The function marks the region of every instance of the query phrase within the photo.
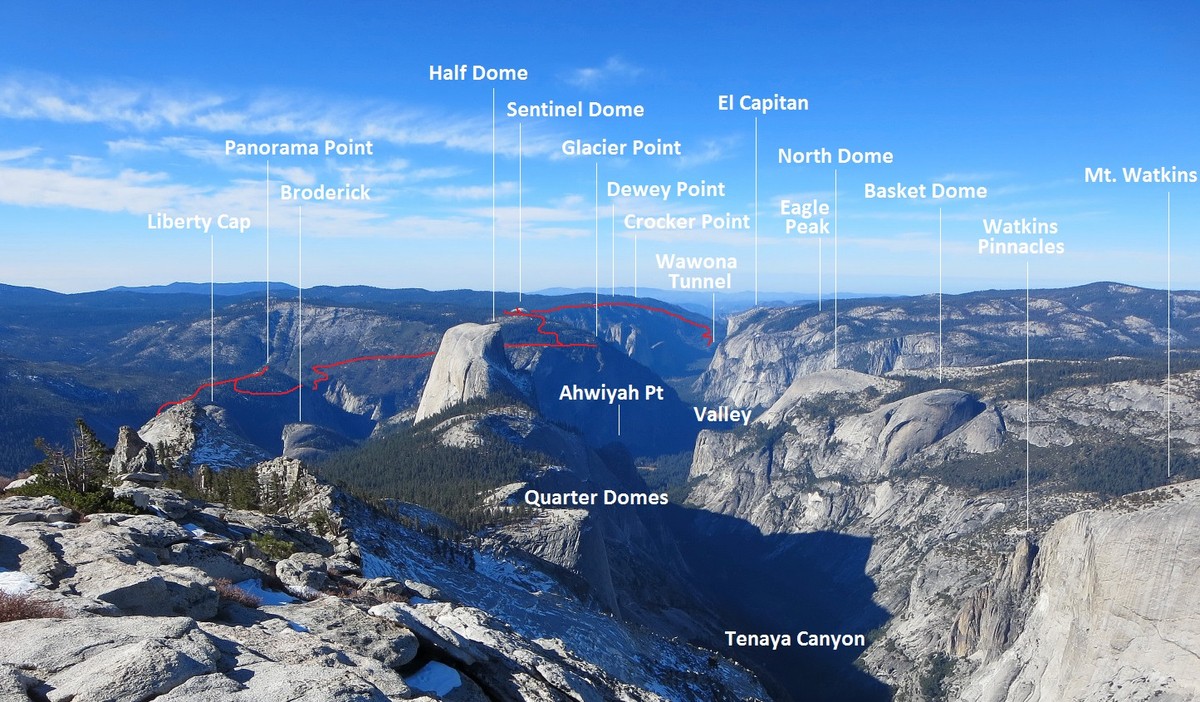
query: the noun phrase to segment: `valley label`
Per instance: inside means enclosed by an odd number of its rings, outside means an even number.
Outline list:
[[[747,409],[737,409],[721,405],[713,407],[705,406],[694,406],[693,410],[697,421],[703,423],[724,422],[739,423],[746,427],[751,419],[752,411]]]

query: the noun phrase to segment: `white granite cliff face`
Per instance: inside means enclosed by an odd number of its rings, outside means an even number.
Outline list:
[[[415,421],[419,422],[455,405],[495,393],[507,391],[515,397],[521,397],[510,376],[512,371],[505,355],[499,324],[484,325],[468,323],[450,328],[444,335],[418,406]]]
[[[729,336],[718,347],[708,368],[697,383],[697,387],[709,401],[721,400],[745,407],[768,406],[777,400],[794,380],[806,375],[847,367],[877,375],[896,370],[937,366],[937,334],[924,333],[846,343],[834,354],[831,315],[821,314],[805,319],[792,329],[778,330],[769,328],[773,320],[755,320],[741,329],[736,318],[730,322]]]
[[[961,295],[862,300],[842,300],[837,321],[836,350],[833,308],[829,305],[819,310],[816,305],[756,308],[733,315],[705,372],[694,387],[709,402],[723,401],[745,407],[769,407],[798,377],[840,367],[877,375],[952,367],[978,366],[1024,358],[1025,310],[1024,292],[985,291]],[[1107,283],[1098,283],[1080,288],[1037,291],[1030,303],[1033,333],[1041,342],[1040,347],[1061,357],[1077,357],[1081,350],[1111,349],[1112,355],[1158,353],[1166,340],[1165,320],[1155,306],[1160,298],[1155,291]],[[1178,345],[1195,336],[1191,321],[1200,318],[1195,311],[1199,298],[1185,295],[1176,300],[1176,325],[1172,332]],[[939,344],[939,318],[944,328]]]
[[[1079,511],[1101,505],[1100,495],[1034,483],[1032,533],[1025,532],[1024,486],[987,490],[952,487],[936,477],[936,469],[984,459],[1004,465],[1004,451],[1024,451],[1025,403],[945,388],[884,402],[899,384],[898,377],[877,377],[842,369],[800,376],[745,430],[700,432],[694,452],[688,503],[748,522],[766,534],[840,533],[871,539],[864,571],[876,588],[870,598],[891,615],[880,636],[859,660],[864,669],[896,689],[899,698],[922,700],[933,657],[944,655],[953,663],[944,680],[948,698],[980,702],[1046,702],[1050,700],[1194,700],[1200,679],[1197,634],[1200,605],[1187,583],[1200,575],[1200,545],[1192,532],[1200,528],[1200,482],[1173,486],[1183,494],[1168,500],[1134,494],[1101,511]],[[1098,438],[1161,439],[1165,409],[1161,381],[1145,380],[1065,387],[1038,397],[1032,408],[1031,446],[1091,446]],[[1186,372],[1171,379],[1181,453],[1193,441],[1200,375]],[[954,369],[950,383],[987,377],[993,367]]]
[[[895,381],[840,369],[798,378],[773,406],[752,423],[750,433],[702,431],[696,442],[690,478],[694,483],[688,502],[713,511],[743,518],[769,533],[847,528],[852,522],[890,510],[897,503],[909,502],[908,511],[934,496],[950,498],[957,506],[967,502],[962,495],[926,480],[892,481],[893,473],[906,473],[909,464],[932,457],[972,454],[996,449],[1003,440],[1003,420],[996,411],[967,392],[949,389],[933,390],[879,406],[879,391],[891,389]]]
[[[1166,700],[1173,702],[1200,699],[1200,532],[1200,481],[1131,496],[1114,506],[1072,514],[1053,526],[1043,540],[1033,571],[1037,583],[1028,620],[1010,648],[993,661],[980,666],[964,683],[960,699],[972,702],[1049,702],[1053,700],[1109,701]]]

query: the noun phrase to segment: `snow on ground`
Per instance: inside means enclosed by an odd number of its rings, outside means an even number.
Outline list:
[[[562,589],[554,579],[528,566],[501,559],[492,554],[480,552],[476,557],[476,572],[500,583],[516,587],[531,593],[536,594],[543,592],[557,592]]]
[[[420,691],[441,696],[445,696],[462,684],[461,678],[456,670],[439,662],[431,661],[413,675],[406,678],[406,683],[411,687]]]
[[[204,529],[196,524],[190,523],[184,523],[182,527],[197,537],[202,537],[209,532]]]
[[[629,695],[621,694],[613,700],[709,702],[712,698],[710,691],[694,689],[688,680],[697,669],[728,684],[735,698],[757,698],[757,684],[746,671],[722,659],[717,669],[708,670],[709,653],[664,640],[636,627],[627,627],[613,617],[591,610],[545,574],[519,561],[515,563],[501,553],[477,552],[473,570],[434,555],[429,538],[388,520],[381,520],[365,509],[350,507],[343,515],[361,550],[363,576],[436,583],[441,595],[432,604],[425,598],[399,605],[448,629],[455,635],[513,655],[515,661],[524,656],[548,666],[555,660],[569,661],[563,676],[572,670],[593,680],[607,680],[609,685],[628,686]],[[589,689],[592,685],[584,680],[579,689]],[[643,692],[653,683],[656,692]]]
[[[25,595],[37,589],[37,586],[28,575],[19,571],[0,571],[0,592],[10,595]]]
[[[250,579],[235,584],[235,586],[260,600],[261,604],[271,606],[296,603],[297,599],[280,592],[264,588],[261,581],[257,579]]]

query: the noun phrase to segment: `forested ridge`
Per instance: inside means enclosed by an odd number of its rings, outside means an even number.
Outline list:
[[[483,506],[484,493],[506,484],[519,481],[535,467],[546,462],[539,454],[522,450],[485,430],[479,432],[482,441],[479,446],[465,447],[445,445],[434,428],[448,419],[489,409],[494,404],[477,401],[460,405],[415,426],[402,428],[388,435],[333,454],[315,467],[322,477],[357,494],[377,500],[391,498],[417,504],[450,518],[469,532],[516,516],[519,510]]]

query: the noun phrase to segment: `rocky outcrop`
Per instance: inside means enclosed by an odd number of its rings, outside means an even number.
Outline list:
[[[325,558],[316,553],[297,553],[277,562],[275,569],[276,576],[289,592],[295,595],[306,599],[315,597],[325,588],[329,581],[328,566]]]
[[[825,465],[814,465],[814,474],[820,478],[842,473],[860,481],[876,480],[887,476],[904,463],[948,436],[983,412],[985,405],[970,394],[958,390],[944,389],[911,396],[883,406],[873,412],[841,419],[829,440],[840,446],[836,459]]]
[[[327,518],[331,503],[332,487],[320,480],[299,460],[291,458],[276,458],[257,464],[254,468],[259,488],[260,502],[276,513],[284,514],[302,523],[308,523],[320,512]]]
[[[1030,443],[1037,447],[1068,446],[1087,441],[1097,435],[1119,436],[1158,443],[1166,440],[1167,389],[1164,381],[1156,379],[1126,381],[1061,389],[1037,400],[1033,405],[1028,432]],[[1172,440],[1200,448],[1200,371],[1185,371],[1171,376],[1171,394]],[[1027,432],[1024,401],[1008,401],[1000,405],[1005,421],[1023,441]]]
[[[986,661],[993,658],[1010,644],[1014,636],[1021,631],[1023,622],[1019,619],[1026,609],[1022,602],[1029,590],[1036,547],[1028,538],[1021,538],[1017,543],[1013,553],[1005,559],[1003,565],[992,582],[972,593],[955,616],[949,638],[950,654],[961,658],[976,655]]]
[[[94,617],[70,619],[33,619],[0,624],[0,659],[22,670],[29,681],[29,693],[39,699],[59,701],[145,700],[159,697],[195,677],[216,674],[222,658],[217,642],[202,632],[194,620],[184,617]]]
[[[160,465],[170,464],[176,469],[190,471],[205,465],[213,469],[246,467],[267,459],[266,452],[225,426],[224,412],[216,406],[198,407],[194,402],[185,402],[169,408],[142,426],[137,433],[144,443],[155,448],[155,455]]]
[[[357,607],[347,607],[335,597],[323,597],[312,602],[262,607],[261,611],[278,614],[288,620],[293,629],[305,630],[332,644],[378,661],[388,668],[399,669],[415,660],[418,655],[418,639],[406,626],[391,619],[374,616]]]
[[[788,419],[797,412],[813,412],[812,405],[827,405],[838,401],[843,408],[847,406],[858,408],[867,406],[874,397],[899,389],[903,385],[895,380],[846,369],[834,369],[800,376],[796,378],[773,404],[755,420],[771,427]]]
[[[504,528],[492,537],[551,563],[561,566],[583,578],[604,608],[620,617],[621,611],[613,581],[612,564],[608,557],[608,547],[605,542],[605,528],[601,518],[591,516],[587,510],[577,509],[542,510],[535,519]]]
[[[414,422],[419,422],[458,404],[497,393],[506,393],[515,398],[524,396],[516,387],[511,376],[512,372],[505,354],[500,328],[497,324],[484,325],[467,323],[449,329],[443,337],[420,400]]]
[[[153,447],[144,441],[139,434],[129,427],[124,426],[119,429],[118,437],[110,463],[109,473],[117,479],[145,483],[154,483],[161,482],[165,479],[155,457]]]
[[[1200,591],[1194,586],[1200,576],[1200,483],[1196,481],[1133,495],[1111,507],[1069,515],[1049,530],[1042,542],[1033,570],[1039,586],[1032,594],[1028,620],[1017,639],[999,657],[978,667],[963,683],[960,700],[996,702],[1031,702],[1068,699],[1085,701],[1200,700],[1200,678],[1196,675],[1200,636]]]
[[[865,411],[871,401],[853,399],[860,394],[834,391],[788,396],[789,406],[781,400],[744,432],[702,431],[697,440],[689,479],[694,483],[688,502],[720,513],[741,517],[769,532],[845,527],[856,519],[888,508],[899,494],[924,495],[929,491],[920,484],[902,485],[887,479],[911,472],[913,466],[932,459],[966,454],[992,436],[999,416],[971,394],[945,388],[918,394]],[[828,415],[829,398],[840,399],[840,414]],[[857,387],[851,379],[841,379],[831,387]],[[855,494],[850,503],[863,505],[844,512],[846,496]],[[803,405],[812,401],[825,409],[814,412]],[[818,381],[824,374],[810,377]],[[798,381],[797,386],[812,384]]]
[[[599,607],[619,617],[674,633],[701,629],[683,610],[706,619],[708,614],[694,600],[693,586],[686,582],[687,570],[655,507],[645,509],[597,505],[576,509],[548,508],[528,510],[522,496],[526,490],[561,493],[613,491],[643,493],[650,491],[634,469],[631,455],[616,447],[590,448],[580,434],[539,417],[534,409],[516,404],[452,417],[431,428],[447,444],[471,448],[499,440],[509,443],[537,462],[523,473],[521,481],[497,488],[483,498],[486,504],[501,509],[519,508],[530,515],[488,531],[482,543],[554,574],[574,592],[595,601]],[[428,517],[399,505],[413,520],[430,523]],[[671,624],[663,618],[662,609],[673,609]]]
[[[327,428],[311,424],[290,423],[283,428],[283,457],[312,462],[317,461],[339,450],[352,446],[354,442]]]
[[[553,577],[494,554],[478,554],[478,562],[446,557],[445,545],[315,481],[317,489],[300,501],[321,502],[337,529],[301,524],[289,518],[188,500],[166,490],[125,485],[124,492],[146,506],[170,505],[174,517],[97,513],[82,521],[52,498],[9,497],[0,501],[0,590],[47,605],[50,618],[0,622],[0,690],[15,697],[62,701],[156,699],[182,702],[403,700],[481,702],[623,699],[636,702],[768,699],[750,673],[708,653],[622,625],[559,586]],[[281,459],[261,469],[299,494],[315,482],[299,462]],[[507,577],[520,569],[538,586],[537,594]],[[301,602],[279,590],[297,584]]]

